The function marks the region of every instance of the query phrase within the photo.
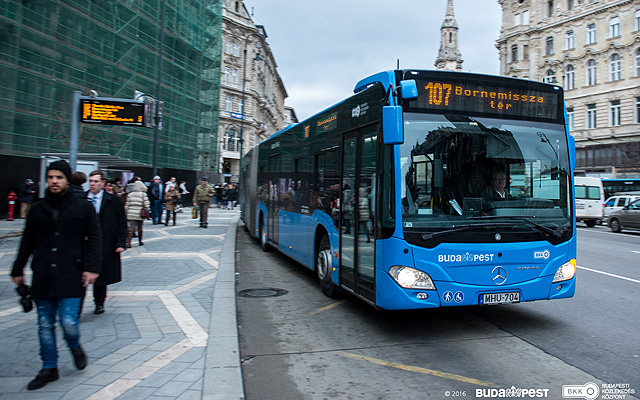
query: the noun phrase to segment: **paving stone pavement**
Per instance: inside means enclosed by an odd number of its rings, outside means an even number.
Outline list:
[[[81,342],[89,357],[89,364],[85,370],[77,371],[58,325],[57,333],[60,379],[36,391],[27,391],[26,386],[37,374],[41,367],[38,344],[36,311],[23,312],[9,274],[15,258],[24,221],[0,221],[0,399],[93,399],[187,399],[230,400],[243,399],[244,395],[239,356],[235,299],[235,240],[239,214],[237,210],[209,209],[209,229],[198,228],[199,220],[191,218],[191,209],[187,208],[184,213],[178,214],[176,226],[155,225],[147,221],[144,226],[144,246],[139,246],[135,237],[132,248],[123,253],[123,281],[109,286],[105,314],[95,316],[91,290],[88,290],[80,323]],[[26,279],[31,280],[31,268],[25,268]]]

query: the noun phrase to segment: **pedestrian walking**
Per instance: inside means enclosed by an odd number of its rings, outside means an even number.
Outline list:
[[[165,187],[164,192],[166,193],[169,189],[169,188],[172,184],[174,187],[178,187],[177,186],[176,178],[175,177],[171,177],[169,181],[165,182]]]
[[[143,226],[144,220],[141,215],[141,210],[144,208],[149,210],[150,205],[150,201],[147,195],[147,186],[141,181],[135,181],[131,192],[127,196],[127,200],[125,204],[125,211],[129,226],[128,227],[128,233],[126,247],[130,248],[132,247],[131,243],[134,232],[137,227],[137,234],[140,246],[144,245],[142,240],[143,236]]]
[[[171,215],[173,215],[173,225],[176,226],[176,208],[179,203],[181,196],[177,189],[175,185],[168,185],[170,189],[165,192],[164,201],[165,199],[166,220],[165,225],[168,227]]]
[[[46,181],[48,185],[44,199],[34,203],[26,222],[17,256],[11,274],[14,283],[19,286],[25,284],[24,268],[29,259],[33,255],[31,266],[33,273],[31,295],[37,306],[40,353],[43,365],[39,373],[28,385],[29,390],[38,389],[60,378],[57,367],[58,353],[56,344],[55,321],[58,314],[66,342],[72,353],[75,365],[79,369],[84,369],[87,364],[87,357],[80,343],[79,320],[79,309],[86,286],[95,282],[99,275],[102,253],[102,241],[98,219],[91,204],[70,191],[71,168],[67,162],[61,160],[51,163],[46,171]]]
[[[82,198],[86,197],[86,193],[82,186],[87,180],[87,176],[84,172],[80,171],[76,171],[72,173],[71,180],[70,190],[72,190],[77,195]]]
[[[149,196],[148,196],[152,204],[151,207],[151,214],[152,220],[154,225],[161,223],[162,216],[163,212],[163,201],[164,192],[163,187],[162,180],[160,176],[155,176],[148,190]]]
[[[181,181],[179,185],[179,191],[181,196],[180,201],[180,206],[177,211],[178,212],[183,212],[183,208],[186,197],[190,192],[188,190],[186,186],[186,181]]]
[[[18,194],[18,200],[20,203],[20,218],[24,220],[27,216],[35,196],[36,191],[36,187],[32,179],[26,179],[21,188]]]
[[[233,184],[229,184],[228,186],[227,193],[227,209],[229,210],[233,210],[235,205],[235,203],[237,200],[237,192],[234,188]]]
[[[93,290],[95,309],[93,314],[101,314],[105,312],[104,306],[107,295],[107,285],[122,281],[121,261],[120,254],[126,250],[127,230],[127,221],[123,204],[119,196],[107,192],[105,185],[107,181],[105,173],[97,169],[89,174],[89,181],[90,189],[87,193],[87,199],[92,203],[97,214],[101,229],[103,249],[100,275],[93,286]]]
[[[198,207],[200,211],[200,228],[208,228],[208,209],[210,205],[211,200],[214,195],[214,191],[212,187],[208,184],[208,177],[203,177],[200,184],[194,189],[194,206]]]

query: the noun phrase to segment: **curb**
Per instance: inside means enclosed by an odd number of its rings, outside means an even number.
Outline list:
[[[232,218],[232,220],[227,230],[214,290],[208,341],[206,349],[202,400],[239,400],[245,399],[240,361],[236,305],[235,270],[236,231],[238,227],[239,215]]]

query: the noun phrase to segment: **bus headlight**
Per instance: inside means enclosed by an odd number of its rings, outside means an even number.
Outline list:
[[[576,259],[571,259],[570,261],[560,266],[556,272],[552,283],[556,283],[572,279],[575,275],[576,269]]]
[[[395,280],[397,284],[404,288],[411,289],[419,289],[436,290],[435,286],[432,280],[428,274],[422,271],[412,268],[404,266],[392,266],[389,271],[390,276]]]

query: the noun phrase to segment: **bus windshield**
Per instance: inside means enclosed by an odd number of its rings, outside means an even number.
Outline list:
[[[553,244],[568,240],[572,234],[572,222],[570,202],[570,169],[564,128],[562,124],[529,121],[420,113],[404,113],[405,141],[400,147],[402,224],[406,240],[415,245],[432,247],[444,242],[489,243],[546,240]]]

